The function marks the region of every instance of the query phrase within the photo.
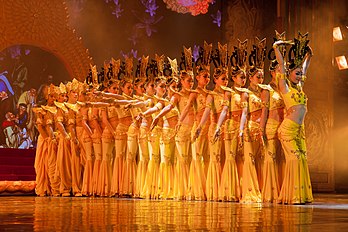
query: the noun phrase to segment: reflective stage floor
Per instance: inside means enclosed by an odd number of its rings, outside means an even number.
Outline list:
[[[149,231],[186,231],[190,230],[201,231],[312,231],[348,231],[348,195],[326,194],[316,194],[314,203],[310,205],[300,205],[256,204],[246,204],[219,202],[189,201],[169,201],[111,198],[59,198],[24,196],[0,196],[0,231]]]

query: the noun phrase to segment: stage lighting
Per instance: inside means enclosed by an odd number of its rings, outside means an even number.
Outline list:
[[[343,37],[340,27],[334,27],[333,30],[333,40],[334,42],[338,41],[342,41],[343,39]]]
[[[335,57],[337,64],[337,65],[340,71],[341,70],[348,69],[348,67],[347,60],[345,56],[337,56],[339,57]]]

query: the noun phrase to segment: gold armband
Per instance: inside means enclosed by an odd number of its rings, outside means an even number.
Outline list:
[[[231,103],[227,100],[223,100],[222,105],[225,106],[229,106],[229,103]]]
[[[58,116],[57,118],[57,122],[63,122],[64,120],[64,118],[62,116]]]
[[[212,103],[207,103],[206,106],[206,108],[208,108],[212,109]]]
[[[307,78],[305,75],[302,75],[301,80],[303,82],[305,82]]]
[[[286,75],[283,73],[284,74],[278,73],[276,75],[277,80],[278,79],[286,80],[284,79],[286,79]]]
[[[270,108],[270,103],[268,102],[262,102],[262,107],[269,108]]]
[[[47,119],[46,122],[47,125],[52,125],[53,124],[53,120],[51,119]]]
[[[69,119],[68,121],[68,125],[76,124],[75,123],[75,119]]]
[[[247,108],[248,106],[248,102],[241,102],[241,108]]]

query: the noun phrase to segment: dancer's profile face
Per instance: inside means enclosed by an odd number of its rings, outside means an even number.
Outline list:
[[[198,85],[201,86],[206,86],[210,81],[210,74],[207,72],[201,72],[197,77],[196,75],[197,82],[198,80]]]
[[[156,90],[156,94],[161,97],[166,93],[166,86],[164,81],[161,81],[157,83]]]
[[[155,87],[155,83],[152,81],[151,81],[147,83],[145,89],[146,87],[146,94],[152,96],[154,95],[156,90]]]
[[[138,83],[135,87],[135,94],[139,96],[143,95],[145,91],[144,82],[142,81]]]
[[[235,76],[233,77],[232,78],[236,86],[241,87],[243,87],[246,83],[246,77],[245,73],[240,73]]]
[[[67,99],[66,93],[62,93],[60,94],[59,95],[57,101],[61,103],[66,101]]]
[[[251,84],[258,85],[258,84],[262,84],[263,82],[264,76],[262,71],[257,71],[254,75],[249,78]]]
[[[299,83],[302,78],[303,73],[302,68],[298,67],[299,68],[296,68],[290,71],[290,73],[289,78],[292,83],[297,84]]]
[[[132,84],[128,82],[126,82],[123,87],[121,87],[122,92],[126,94],[127,95],[131,95],[132,93]]]
[[[216,78],[215,79],[215,84],[218,86],[227,86],[228,82],[227,75],[225,74],[223,74],[221,75]]]
[[[188,89],[192,89],[194,83],[193,79],[191,75],[186,75],[182,81],[181,79],[181,83],[184,88]]]
[[[119,87],[117,83],[114,83],[110,85],[108,89],[108,92],[111,93],[115,94],[118,93]]]

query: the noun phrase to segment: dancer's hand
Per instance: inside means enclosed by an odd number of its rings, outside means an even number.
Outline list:
[[[175,127],[175,133],[179,133],[178,132],[181,126],[181,124],[182,123],[178,122]]]
[[[193,139],[191,140],[195,141],[199,136],[201,132],[202,128],[201,126],[198,126],[194,135]]]
[[[243,146],[243,130],[240,130],[238,135],[239,143],[238,144],[239,148],[242,148]]]
[[[152,131],[156,126],[158,124],[159,118],[155,117],[152,122],[151,126],[150,127],[150,131]]]
[[[221,128],[219,127],[215,130],[213,140],[213,143],[217,142],[221,135]]]

